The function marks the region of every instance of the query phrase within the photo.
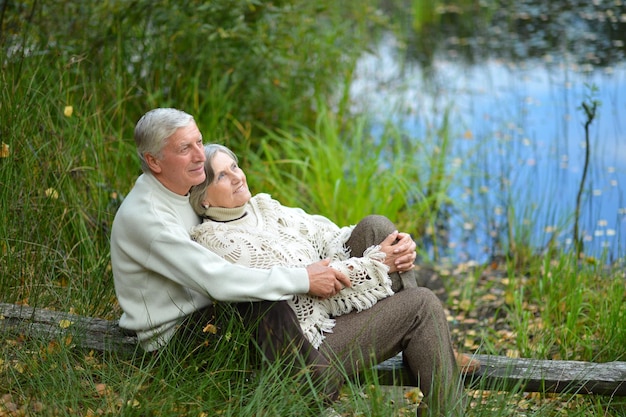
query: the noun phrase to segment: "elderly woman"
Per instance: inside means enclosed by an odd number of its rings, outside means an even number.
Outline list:
[[[298,266],[325,259],[351,279],[352,286],[341,290],[337,295],[325,300],[301,294],[294,295],[289,302],[307,339],[331,363],[337,363],[351,375],[368,365],[367,358],[380,362],[400,352],[423,392],[430,397],[430,408],[450,407],[451,398],[459,398],[455,359],[464,369],[475,370],[481,365],[465,355],[457,355],[452,348],[447,322],[440,302],[429,289],[417,287],[414,274],[415,244],[407,233],[398,233],[391,221],[382,216],[368,216],[353,227],[339,227],[323,216],[309,214],[298,208],[285,207],[265,194],[251,195],[243,172],[234,153],[224,146],[213,144],[205,146],[205,181],[190,190],[190,201],[195,211],[205,221],[191,230],[192,238],[231,262],[259,268],[268,268],[275,265]]]
[[[256,268],[269,268],[276,265],[299,267],[324,259],[329,259],[331,267],[339,270],[351,279],[352,287],[346,287],[334,296],[323,300],[304,294],[294,295],[288,302],[295,312],[305,335],[315,348],[319,347],[327,333],[331,332],[335,322],[333,317],[369,308],[379,300],[393,294],[390,272],[394,277],[394,290],[402,288],[402,281],[406,282],[406,286],[416,286],[414,274],[410,272],[402,278],[398,273],[412,270],[415,253],[415,245],[408,234],[396,232],[391,222],[381,216],[369,216],[357,225],[357,234],[354,226],[340,228],[325,217],[307,214],[301,209],[285,207],[265,193],[251,196],[244,172],[238,167],[236,154],[224,146],[213,144],[205,147],[207,176],[205,181],[191,190],[190,201],[194,209],[205,221],[191,230],[192,238],[230,262]],[[389,233],[378,244],[365,247],[363,242],[350,241],[351,235],[360,236],[360,229],[380,230]],[[395,264],[396,259],[407,254],[410,262]],[[358,246],[358,257],[350,257],[353,244]]]

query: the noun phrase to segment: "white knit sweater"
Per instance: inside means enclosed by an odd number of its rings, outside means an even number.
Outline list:
[[[289,301],[297,316],[306,337],[317,348],[322,343],[325,333],[331,332],[335,322],[332,317],[369,308],[379,300],[393,294],[387,266],[383,263],[385,256],[378,246],[369,247],[361,258],[350,257],[350,250],[345,244],[354,227],[339,227],[323,216],[310,215],[300,209],[286,207],[266,194],[257,194],[244,206],[235,209],[209,208],[206,214],[209,218],[191,230],[192,239],[231,262],[251,267],[264,269],[279,265],[293,267],[305,267],[322,259],[331,258],[330,266],[340,271],[350,278],[353,287],[345,288],[333,297],[323,300],[303,294],[295,295]]]

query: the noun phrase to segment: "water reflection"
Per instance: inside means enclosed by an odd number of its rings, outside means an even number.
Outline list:
[[[416,138],[425,138],[443,112],[449,110],[456,136],[450,169],[459,173],[450,191],[459,208],[451,213],[449,250],[455,260],[486,260],[507,238],[509,221],[513,219],[518,237],[528,234],[528,242],[537,248],[543,247],[552,239],[567,248],[571,243],[576,194],[581,178],[584,159],[584,115],[579,106],[590,94],[589,84],[598,86],[598,117],[591,126],[591,161],[580,221],[587,254],[597,256],[606,253],[612,258],[623,257],[626,246],[626,130],[626,67],[624,39],[626,35],[626,11],[620,1],[608,4],[573,2],[516,2],[514,10],[494,9],[488,25],[481,25],[482,13],[473,20],[465,18],[458,10],[443,10],[435,24],[402,40],[395,37],[386,38],[375,53],[362,57],[352,91],[363,110],[380,115],[382,121],[391,116]],[[426,53],[424,34],[429,34],[431,43]]]
[[[606,67],[623,61],[626,51],[626,4],[621,0],[606,1],[598,0],[562,0],[552,1],[524,0],[511,2],[499,1],[468,1],[464,0],[448,1],[427,1],[415,0],[409,5],[401,1],[389,0],[382,2],[384,10],[392,16],[405,16],[402,37],[405,61],[418,63],[428,72],[436,56],[443,51],[463,63],[473,65],[485,59],[496,58],[511,62],[519,62],[568,55],[568,60],[581,66]]]

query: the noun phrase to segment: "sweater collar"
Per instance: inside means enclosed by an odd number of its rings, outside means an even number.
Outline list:
[[[203,217],[207,218],[213,221],[220,222],[229,222],[234,221],[246,216],[247,212],[246,213],[247,204],[242,206],[233,208],[216,207],[212,207],[207,208],[203,214]]]

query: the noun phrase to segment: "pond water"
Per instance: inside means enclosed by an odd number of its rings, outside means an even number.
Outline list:
[[[410,54],[419,56],[419,51],[407,52],[407,41],[390,36],[383,39],[376,50],[361,59],[352,91],[363,111],[380,118],[380,123],[392,119],[418,141],[428,138],[447,112],[452,130],[452,143],[448,172],[453,178],[448,195],[455,202],[448,219],[449,234],[445,250],[453,261],[484,261],[504,250],[511,225],[517,238],[540,250],[551,240],[566,248],[572,245],[576,200],[585,162],[585,113],[581,107],[582,103],[598,102],[596,116],[589,127],[589,167],[585,183],[579,220],[579,235],[583,239],[585,255],[596,257],[606,256],[608,262],[623,258],[626,250],[626,69],[624,42],[626,33],[626,10],[620,2],[611,2],[608,7],[596,2],[568,9],[567,2],[552,2],[547,12],[540,3],[525,2],[515,15],[522,22],[534,21],[529,15],[541,16],[534,25],[509,25],[507,32],[495,22],[491,27],[459,37],[443,24],[439,33],[443,40],[432,42],[434,50],[427,61],[407,58]],[[461,45],[470,46],[471,60]]]

